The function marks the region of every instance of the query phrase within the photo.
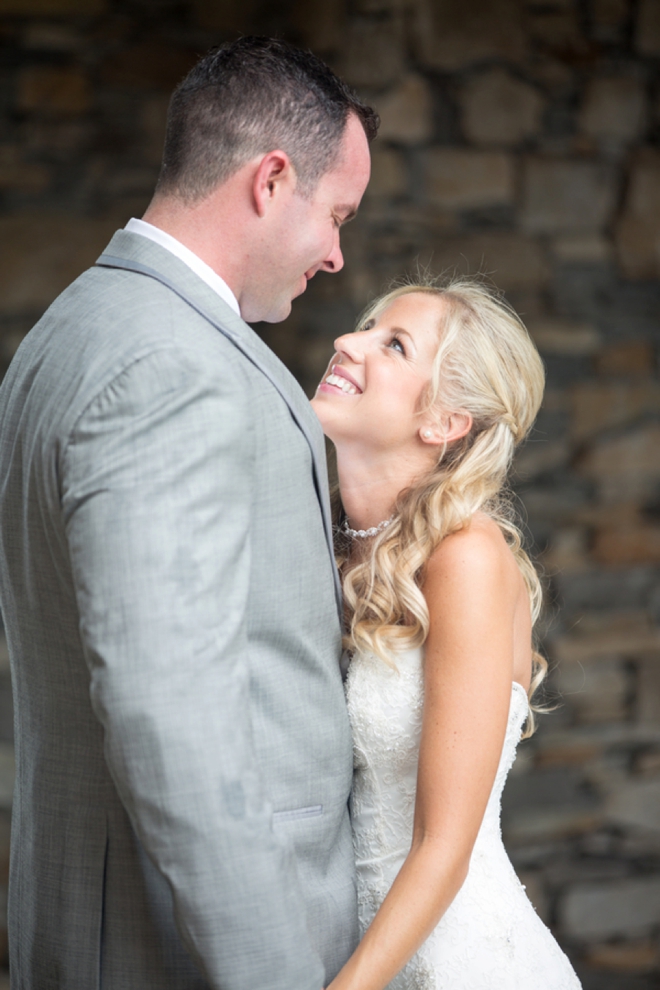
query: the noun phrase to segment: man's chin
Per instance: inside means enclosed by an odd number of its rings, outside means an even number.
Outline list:
[[[252,324],[260,322],[273,323],[283,322],[290,314],[292,307],[292,300],[287,296],[274,300],[257,302],[256,299],[253,306],[248,306],[242,307],[241,314],[245,322]]]
[[[273,308],[272,314],[266,320],[266,322],[273,323],[277,323],[285,320],[291,314],[292,308],[292,299],[287,300],[282,300],[278,306]]]
[[[271,307],[268,311],[250,319],[245,317],[246,322],[251,323],[264,322],[272,324],[278,323],[283,321],[290,315],[292,308],[292,303],[289,301],[276,306]]]
[[[255,311],[248,311],[243,317],[247,323],[265,322],[270,323],[278,323],[284,321],[291,313],[293,300],[297,298],[305,292],[308,284],[308,279],[303,275],[301,281],[291,293],[283,296],[276,300],[272,300],[267,307],[255,307]]]

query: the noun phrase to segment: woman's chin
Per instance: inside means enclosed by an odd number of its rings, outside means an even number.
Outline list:
[[[325,405],[322,394],[318,390],[310,401],[310,404],[322,426],[324,426],[326,418],[326,412]]]
[[[334,432],[333,427],[332,417],[328,402],[324,401],[323,394],[317,391],[310,404],[320,423],[324,434],[329,440],[334,440],[333,435]]]

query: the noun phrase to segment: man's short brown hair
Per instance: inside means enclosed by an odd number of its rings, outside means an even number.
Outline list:
[[[359,118],[369,141],[375,137],[379,122],[377,113],[366,104],[316,56],[277,39],[246,37],[208,52],[177,87],[170,103],[162,167],[156,191],[175,195],[190,203],[202,199],[253,157],[278,149],[288,153],[297,175],[299,193],[311,195],[319,180],[336,162],[348,117],[352,112]]]

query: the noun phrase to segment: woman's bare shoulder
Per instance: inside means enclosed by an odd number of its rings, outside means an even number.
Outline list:
[[[514,559],[501,530],[495,521],[484,513],[477,512],[464,528],[444,538],[429,559],[426,572],[427,579],[434,583],[450,577],[454,580],[463,577],[469,580],[476,578],[482,580],[517,572]]]

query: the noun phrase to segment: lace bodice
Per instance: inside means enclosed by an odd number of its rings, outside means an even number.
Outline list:
[[[473,851],[467,880],[433,933],[389,987],[396,990],[579,990],[579,983],[563,953],[535,913],[507,857],[501,840],[500,811],[502,790],[514,758],[528,709],[526,691],[514,682],[505,738],[496,777]],[[351,805],[358,880],[358,907],[362,931],[366,930],[387,893],[411,846],[423,704],[423,653],[420,648],[399,653],[395,669],[371,654],[357,654],[351,661],[345,685],[354,741],[354,783]]]

